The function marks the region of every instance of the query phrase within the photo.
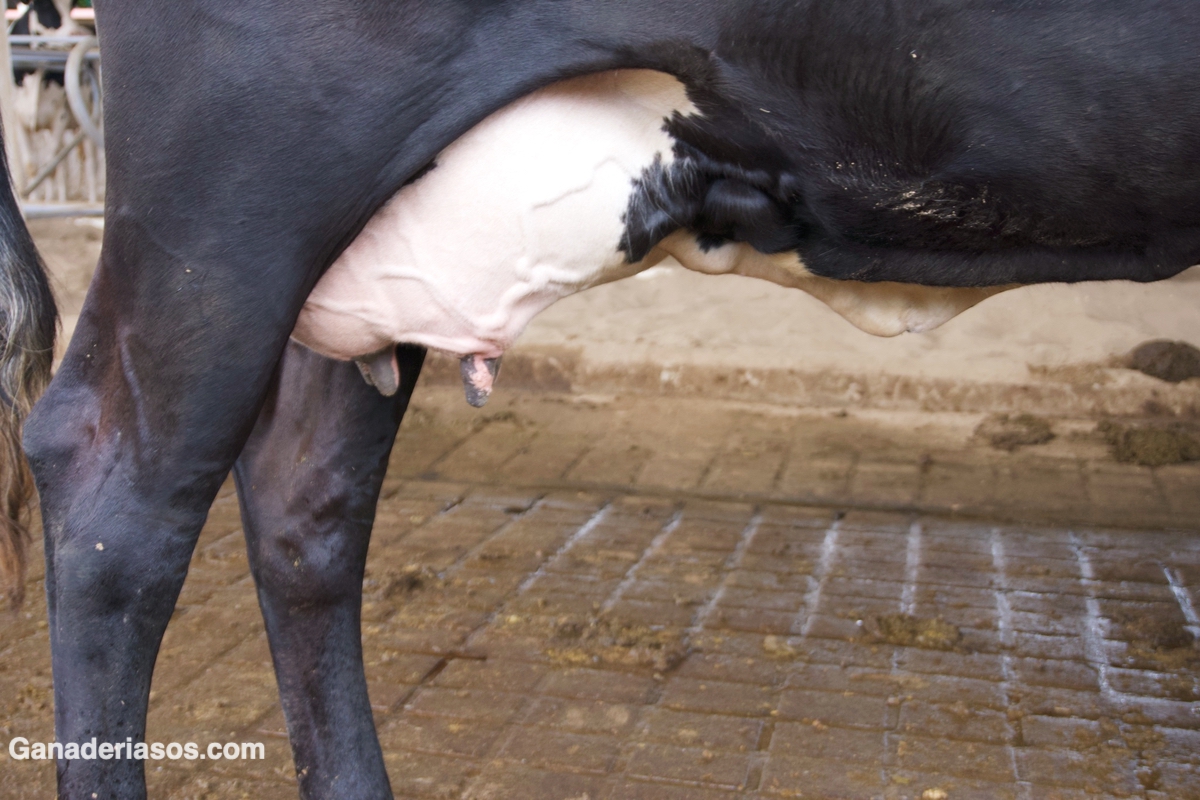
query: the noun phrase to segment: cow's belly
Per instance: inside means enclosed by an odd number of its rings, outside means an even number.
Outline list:
[[[594,285],[630,275],[657,262],[661,253],[631,265],[619,248],[625,212],[634,180],[657,159],[672,160],[671,139],[663,130],[665,117],[693,111],[681,84],[670,76],[650,71],[620,71],[574,79],[546,88],[497,112],[442,152],[430,173],[399,191],[370,221],[314,288],[299,318],[293,337],[320,353],[339,359],[356,358],[399,342],[415,343],[461,355],[500,356],[536,314],[557,300]]]
[[[317,284],[300,315],[293,337],[316,351],[337,359],[357,359],[406,341],[480,360],[499,358],[536,314],[557,300],[594,285],[632,275],[670,254],[686,267],[703,272],[747,275],[808,291],[868,333],[885,336],[931,329],[1002,288],[961,289],[831,280],[810,274],[794,253],[764,255],[741,243],[704,251],[686,230],[670,235],[642,261],[629,264],[620,246],[634,181],[657,160],[672,161],[672,143],[663,122],[674,113],[695,113],[680,82],[662,73],[629,70],[572,79],[541,90],[497,112],[442,152],[431,172],[401,190],[376,215]],[[480,367],[476,379],[491,383]]]
[[[735,274],[762,279],[783,286],[800,289],[819,299],[861,330],[876,336],[889,337],[909,332],[918,333],[930,331],[986,298],[1015,287],[1010,285],[975,288],[933,287],[891,282],[868,282],[837,280],[811,274],[794,251],[768,255],[760,253],[743,243],[728,243],[706,251],[699,246],[694,236],[684,231],[679,231],[667,237],[658,248],[689,269],[709,274]]]

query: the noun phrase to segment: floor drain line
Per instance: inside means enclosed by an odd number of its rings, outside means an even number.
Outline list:
[[[725,594],[733,573],[740,568],[746,553],[752,545],[760,529],[763,517],[761,510],[756,509],[751,519],[743,529],[735,549],[722,565],[723,576],[715,591],[698,611],[686,632],[687,641],[691,642],[700,634]]]
[[[798,619],[793,623],[792,630],[803,638],[808,635],[815,620],[816,613],[825,585],[832,572],[833,565],[836,559],[838,542],[841,525],[841,518],[834,521],[826,531],[822,543],[816,576],[811,577],[812,584],[806,594],[803,612],[804,620],[796,631]]]
[[[627,590],[636,582],[641,566],[648,560],[658,553],[669,537],[680,526],[684,512],[680,509],[675,511],[659,532],[645,549],[639,559],[629,568],[621,581],[605,601],[599,613],[605,614],[611,611],[622,598]]]
[[[1007,650],[1014,645],[1014,636],[1011,605],[1008,598],[1009,585],[1007,571],[1007,557],[999,528],[992,528],[990,535],[990,546],[994,570],[997,575],[997,585],[995,589],[995,598],[1001,644]],[[1006,715],[1005,724],[1009,737],[1006,747],[1012,773],[1020,792],[1020,800],[1029,800],[1032,796],[1032,783],[1022,780],[1016,754],[1015,746],[1018,738],[1018,726]],[[1011,683],[1016,677],[1012,665],[1010,651],[1001,654],[1001,667],[1003,679],[1000,684],[1007,706],[1013,706],[1010,689]]]
[[[1195,640],[1200,640],[1200,618],[1191,597],[1179,571],[1163,565],[1162,569],[1187,623],[1186,629],[1190,632]]]

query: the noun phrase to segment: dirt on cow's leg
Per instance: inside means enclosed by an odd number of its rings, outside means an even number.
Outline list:
[[[333,362],[293,342],[285,353],[268,400],[235,468],[251,565],[268,634],[303,797],[388,797],[390,790],[367,693],[359,627],[364,566],[377,500],[398,425],[405,411],[424,358],[423,348],[401,345],[395,354],[401,380],[397,391],[387,397],[364,382],[353,362]]]

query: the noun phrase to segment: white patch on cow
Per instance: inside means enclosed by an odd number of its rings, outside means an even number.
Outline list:
[[[696,113],[681,83],[670,75],[631,69],[568,80],[543,89],[493,114],[441,153],[432,172],[398,192],[370,221],[313,290],[292,335],[302,343],[326,355],[344,360],[376,351],[394,342],[411,342],[461,355],[500,356],[537,313],[557,300],[592,286],[634,274],[662,260],[659,251],[638,264],[628,264],[618,248],[634,180],[657,159],[669,164],[674,155],[663,122],[675,112]]]
[[[765,255],[744,244],[729,244],[704,252],[689,232],[675,232],[638,264],[628,264],[618,248],[634,180],[657,159],[672,161],[672,141],[663,126],[672,113],[697,114],[679,80],[659,72],[629,69],[568,80],[536,92],[493,114],[443,151],[430,173],[402,189],[377,213],[313,289],[292,336],[314,350],[333,358],[350,359],[378,352],[397,342],[415,343],[463,356],[491,359],[501,356],[536,314],[558,300],[587,288],[642,272],[671,254],[687,268],[707,273],[747,275],[803,290],[819,298],[862,330],[882,336],[929,330],[1004,288],[960,289],[834,280],[811,275],[795,253]],[[484,370],[470,369],[471,384],[483,393]]]
[[[687,268],[709,274],[734,274],[763,279],[783,286],[800,289],[819,299],[861,330],[877,336],[889,337],[908,332],[916,333],[929,331],[990,296],[1015,287],[1009,286],[974,288],[930,287],[892,282],[868,282],[837,280],[814,275],[808,271],[795,252],[765,255],[742,243],[728,243],[705,252],[692,234],[678,230],[658,246]]]

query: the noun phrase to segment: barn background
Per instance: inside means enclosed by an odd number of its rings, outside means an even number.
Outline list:
[[[454,359],[432,356],[393,456],[365,583],[364,638],[373,703],[396,793],[403,797],[538,798],[1021,798],[1200,798],[1200,536],[1200,360],[1178,343],[1138,362],[1130,353],[1152,339],[1200,346],[1200,268],[1161,283],[1020,288],[987,301],[932,333],[879,340],[858,331],[811,297],[746,278],[698,276],[668,265],[563,301],[538,317],[506,360],[492,402],[479,412],[463,403]],[[268,762],[148,764],[152,795],[184,798],[295,797],[295,783],[230,486],[216,500],[156,671],[148,741],[266,741]],[[73,329],[102,239],[103,149],[71,110],[63,84],[34,71],[17,86],[0,81],[9,156],[62,306],[65,342]],[[34,563],[26,607],[0,624],[0,733],[48,740],[52,728],[42,566]],[[6,762],[0,798],[50,796],[53,767]],[[86,37],[89,9],[76,8],[66,28],[41,35]],[[80,38],[30,45],[62,64]]]

